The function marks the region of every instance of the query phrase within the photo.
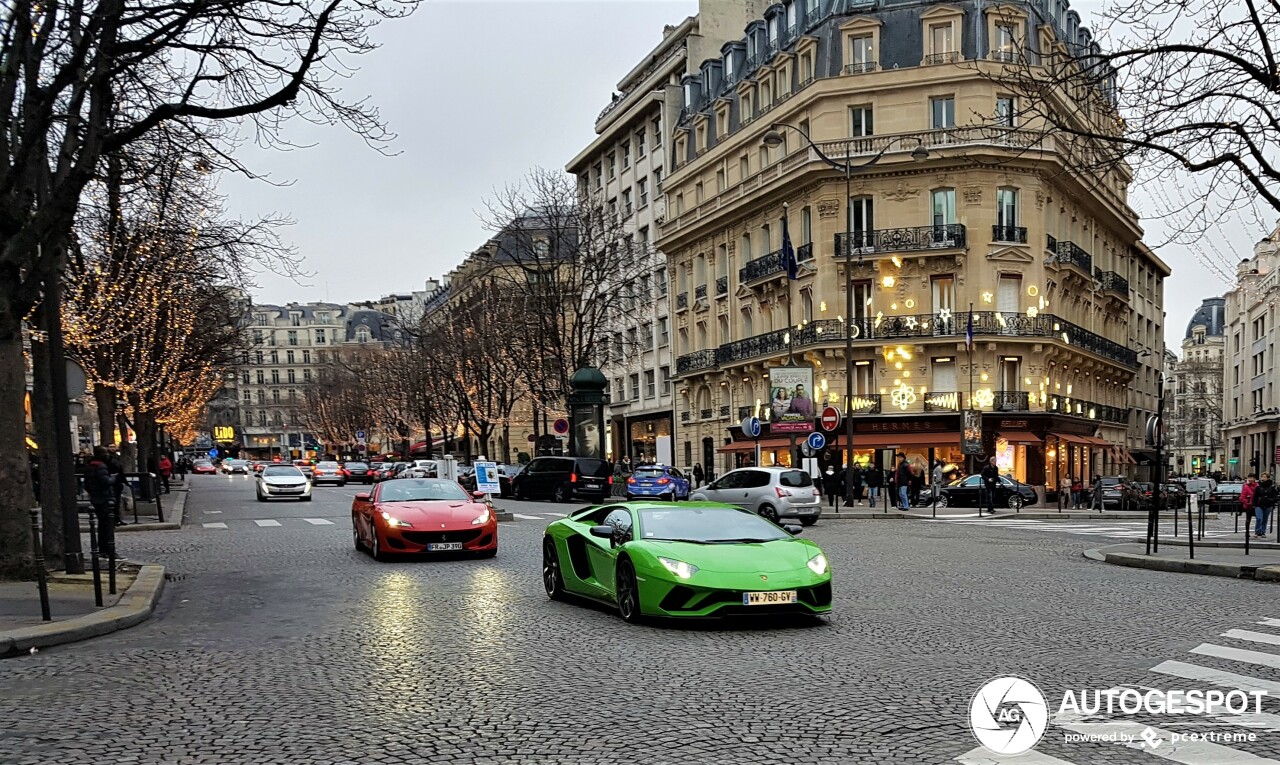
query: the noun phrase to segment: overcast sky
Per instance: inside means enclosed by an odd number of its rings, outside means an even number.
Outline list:
[[[384,24],[374,33],[383,48],[364,58],[346,90],[354,96],[368,95],[398,137],[391,149],[399,154],[384,157],[339,127],[318,128],[298,122],[286,135],[296,143],[314,146],[290,152],[242,150],[241,155],[253,168],[289,185],[280,187],[230,177],[222,183],[233,213],[246,217],[279,212],[297,221],[281,234],[298,249],[313,276],[301,284],[269,274],[259,275],[255,299],[262,302],[355,301],[423,288],[425,280],[443,275],[489,237],[476,214],[495,189],[534,166],[561,167],[594,138],[593,123],[621,78],[661,40],[662,28],[697,12],[697,2],[629,2],[606,0],[587,2],[428,2],[409,18]],[[1237,262],[1265,231],[1232,222],[1195,248],[1170,247],[1159,251],[1175,272],[1166,285],[1167,343],[1176,350],[1190,316],[1202,298],[1229,288],[1203,260]],[[1148,192],[1135,191],[1134,204],[1144,215],[1156,208],[1146,195],[1174,196],[1182,187],[1175,184]],[[1073,4],[1087,19],[1098,0]]]

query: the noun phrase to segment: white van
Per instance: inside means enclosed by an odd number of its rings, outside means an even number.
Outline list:
[[[1196,495],[1201,503],[1207,501],[1208,495],[1217,487],[1217,482],[1212,479],[1206,478],[1193,478],[1185,481],[1184,485],[1188,496]]]

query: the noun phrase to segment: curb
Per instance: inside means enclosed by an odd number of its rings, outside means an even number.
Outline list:
[[[495,511],[494,514],[498,522],[514,521],[513,513],[506,511]]]
[[[878,511],[874,512],[828,512],[824,510],[821,520],[873,520],[898,519],[935,520],[963,520],[977,522],[989,520],[1008,520],[1012,519],[1072,521],[1113,520],[1144,520],[1146,515],[1112,513],[1084,515],[1074,515],[1052,512],[998,512],[994,515],[984,514],[981,519],[975,515],[940,515],[935,518],[930,515],[917,512],[904,513],[895,510],[888,513]],[[1172,515],[1161,516],[1162,520],[1172,520]]]
[[[116,527],[116,533],[168,530],[179,530],[182,525],[188,492],[184,491],[174,491],[169,495],[175,497],[172,506],[167,513],[169,520],[163,523],[158,522],[131,524]],[[89,533],[88,524],[81,524],[80,533]]]
[[[1182,560],[1141,555],[1130,553],[1109,553],[1102,549],[1084,550],[1084,557],[1113,565],[1172,573],[1181,573],[1275,582],[1280,580],[1280,566],[1252,566],[1192,560]]]
[[[0,632],[0,657],[28,651],[32,648],[42,648],[80,641],[132,627],[150,618],[163,591],[165,582],[165,568],[158,565],[143,565],[129,588],[122,593],[116,605],[80,617],[12,630]]]

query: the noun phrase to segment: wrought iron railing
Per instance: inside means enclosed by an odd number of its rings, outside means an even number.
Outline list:
[[[763,256],[749,262],[739,270],[740,283],[745,284],[763,278],[784,272],[785,270],[780,250]]]
[[[726,405],[722,405],[719,409],[719,417],[729,417],[730,413],[730,406]]]
[[[722,276],[717,278],[716,283],[716,292],[717,296],[724,296],[728,294],[728,276]]]
[[[946,224],[942,225],[856,231],[852,232],[852,255],[940,249],[962,248],[966,247],[966,230],[963,224]],[[835,243],[836,257],[844,259],[846,233],[837,233]]]
[[[1127,279],[1114,272],[1110,271],[1095,270],[1095,276],[1100,282],[1103,290],[1115,292],[1128,298],[1130,291],[1130,286]]]
[[[814,250],[813,243],[811,242],[802,245],[796,249],[796,257],[798,262],[805,262],[812,259],[814,255]]]
[[[1058,413],[1119,424],[1128,424],[1130,409],[1111,405],[1099,404],[1087,400],[1058,396],[1048,396],[1045,401],[1045,410]]]
[[[1065,265],[1074,265],[1088,272],[1092,272],[1092,262],[1091,255],[1073,242],[1065,240],[1055,240],[1056,247],[1057,263]]]
[[[882,410],[882,402],[883,396],[880,394],[857,394],[849,401],[848,412],[852,416],[879,414]]]
[[[695,300],[700,300],[705,301],[708,293],[707,285],[699,285],[695,287]]]
[[[750,406],[743,406],[738,408],[738,417],[740,420],[750,416],[754,408]]]
[[[847,64],[844,68],[844,74],[859,74],[873,72],[879,67],[876,61],[867,61]]]
[[[787,330],[776,330],[770,332],[735,341],[719,346],[715,351],[715,362],[717,366],[758,356],[778,353],[787,349],[784,339]]]
[[[691,413],[687,411],[681,413],[681,422],[689,422],[691,418]]]
[[[927,54],[923,60],[923,65],[936,65],[961,61],[961,54],[955,50],[950,52]]]
[[[992,410],[999,412],[1021,412],[1030,411],[1030,402],[1029,393],[1024,391],[995,391],[993,395]]]
[[[992,225],[992,231],[993,241],[998,242],[1027,243],[1027,229],[1024,227],[997,225]]]
[[[710,408],[707,408],[699,410],[699,418],[705,420],[711,418],[713,410]]]
[[[677,374],[681,375],[714,367],[716,362],[716,349],[706,349],[683,355],[677,358],[676,368]]]
[[[677,305],[677,309],[687,309],[688,305],[688,293],[680,293],[677,297],[676,303]]]

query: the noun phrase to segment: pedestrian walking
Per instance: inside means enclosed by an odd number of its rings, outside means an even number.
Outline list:
[[[896,455],[899,461],[895,474],[895,481],[898,504],[900,511],[906,511],[909,507],[909,493],[912,480],[912,472],[905,453],[900,452]]]
[[[161,478],[164,494],[170,493],[170,476],[173,469],[173,465],[168,456],[162,454],[157,465],[159,474]]]
[[[1082,478],[1076,477],[1071,482],[1072,509],[1080,509],[1082,501],[1084,488]]]
[[[943,464],[941,460],[935,460],[931,478],[931,486],[933,490],[933,495],[936,497],[939,490],[943,484],[944,480],[943,471]]]
[[[1271,513],[1276,505],[1278,490],[1269,473],[1264,472],[1254,491],[1252,499],[1254,504],[1256,521],[1255,530],[1255,537],[1260,539],[1265,537]]]
[[[919,498],[925,484],[925,471],[923,466],[914,464],[911,467],[910,496],[910,506],[919,506]]]
[[[114,555],[114,518],[118,500],[116,476],[110,469],[110,456],[105,447],[95,447],[94,455],[85,465],[83,477],[84,488],[89,497],[92,509],[96,517],[100,534],[100,547],[110,556]]]
[[[982,483],[986,494],[986,503],[989,512],[993,514],[996,512],[994,507],[996,490],[999,484],[999,473],[995,456],[989,458],[988,464],[984,466],[981,472]]]
[[[1090,510],[1095,509],[1102,511],[1104,508],[1103,503],[1101,479],[1100,475],[1094,475],[1091,487]]]
[[[700,463],[695,463],[692,473],[695,488],[702,487],[705,476],[704,471]]]
[[[863,472],[863,479],[867,488],[868,494],[868,503],[869,507],[875,507],[878,503],[879,497],[879,493],[883,485],[883,475],[880,469],[874,465],[869,465],[867,469]]]
[[[822,485],[824,492],[828,495],[829,506],[834,509],[838,509],[839,506],[838,499],[843,493],[843,477],[842,472],[838,474],[833,466],[829,466],[822,478]]]
[[[118,452],[107,452],[106,460],[107,468],[114,481],[113,488],[114,493],[113,516],[114,525],[125,525],[122,515],[122,497],[125,486],[125,480],[123,464]],[[95,447],[95,458],[98,451]]]

